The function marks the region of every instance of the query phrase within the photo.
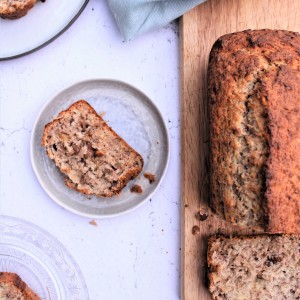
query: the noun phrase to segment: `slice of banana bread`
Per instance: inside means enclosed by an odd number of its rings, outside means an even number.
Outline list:
[[[236,237],[214,236],[209,239],[208,253],[209,289],[214,300],[226,299],[227,300],[249,300],[286,299],[293,300],[300,299],[300,239],[299,235],[259,235],[255,236],[240,236]]]
[[[39,298],[18,275],[14,273],[2,272],[0,272],[0,299],[3,300],[40,300],[40,296]]]
[[[41,144],[45,146],[47,155],[53,160],[62,173],[67,176],[65,180],[67,186],[80,192],[86,194],[94,194],[98,196],[109,197],[117,194],[125,187],[129,180],[133,179],[141,172],[143,165],[143,158],[109,127],[105,122],[86,101],[80,100],[73,104],[66,110],[60,113],[58,117],[45,126]]]
[[[6,19],[16,19],[25,16],[30,9],[35,5],[36,1],[37,0],[0,0],[0,17]]]

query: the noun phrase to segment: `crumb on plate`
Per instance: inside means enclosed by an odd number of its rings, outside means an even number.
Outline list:
[[[150,173],[144,173],[144,177],[148,179],[150,184],[152,184],[155,180],[155,175],[154,175]]]
[[[132,186],[130,190],[132,191],[130,192],[140,193],[144,192],[143,191],[141,187],[142,186],[140,186],[136,184]]]

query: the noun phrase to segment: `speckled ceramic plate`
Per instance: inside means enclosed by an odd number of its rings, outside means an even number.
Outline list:
[[[10,272],[18,274],[25,283],[43,300],[78,300],[89,299],[87,288],[84,280],[79,268],[67,251],[55,238],[45,231],[33,224],[16,218],[5,216],[0,216],[0,272]]]
[[[38,116],[33,129],[31,143],[31,159],[33,168],[40,183],[49,196],[60,205],[69,210],[80,215],[98,218],[118,215],[131,210],[141,205],[154,193],[164,176],[167,167],[169,155],[169,144],[168,133],[162,116],[157,108],[147,96],[135,88],[125,83],[112,80],[102,80],[90,80],[78,83],[62,91],[48,102],[43,108]],[[47,156],[41,142],[44,126],[60,113],[81,98],[88,101],[98,113],[104,113],[103,117],[114,130],[138,152],[144,157],[144,166],[141,175],[134,180],[129,182],[119,195],[111,198],[101,198],[94,196],[88,196],[68,188],[64,183],[64,176]],[[143,188],[143,194],[132,193],[129,188],[135,183]],[[154,174],[157,179],[152,184],[142,175],[145,171]]]
[[[27,15],[19,19],[14,20],[2,19],[0,17],[0,35],[1,39],[0,52],[0,61],[19,57],[33,52],[45,46],[54,40],[71,26],[85,8],[89,0],[47,0],[43,3],[38,0],[34,7],[28,11]]]

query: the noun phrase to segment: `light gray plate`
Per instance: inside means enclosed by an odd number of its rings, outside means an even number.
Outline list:
[[[65,208],[79,215],[98,218],[118,215],[136,208],[148,199],[157,188],[165,174],[169,157],[169,144],[168,133],[162,116],[157,108],[147,96],[135,88],[125,83],[112,80],[96,79],[78,83],[62,91],[47,103],[39,114],[33,128],[31,142],[31,159],[33,168],[38,179],[43,188],[54,201]],[[138,178],[128,184],[118,196],[110,198],[102,198],[84,195],[68,188],[64,183],[64,176],[47,156],[41,142],[44,126],[60,113],[81,98],[88,101],[99,114],[104,113],[103,117],[114,130],[138,152],[143,156],[144,162],[142,173],[148,172],[156,175],[156,181],[152,184],[141,174]],[[134,183],[139,184],[144,192],[140,194],[130,192],[130,188]]]

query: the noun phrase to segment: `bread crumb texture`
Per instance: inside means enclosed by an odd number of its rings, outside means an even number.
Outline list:
[[[300,233],[300,47],[300,33],[278,30],[248,30],[243,32],[225,35],[218,39],[212,48],[209,64],[208,85],[210,120],[211,170],[211,196],[214,209],[228,221],[241,225],[254,226],[271,232]]]
[[[0,272],[0,299],[3,300],[40,300],[40,299],[28,286],[17,274],[13,273],[4,272]]]
[[[125,187],[129,180],[133,179],[141,172],[143,165],[143,158],[109,127],[105,122],[86,101],[80,100],[73,104],[66,110],[60,113],[58,117],[45,126],[44,132],[41,145],[45,146],[47,155],[53,160],[62,173],[66,175],[65,181],[67,186],[80,192],[86,194],[93,194],[98,196],[109,197],[116,195]]]
[[[259,236],[253,236],[235,237],[231,238],[222,236],[214,236],[210,238],[209,243],[208,256],[209,278],[210,283],[209,288],[214,300],[222,299],[233,300],[281,300],[285,299],[292,300],[300,299],[300,247],[299,236],[293,235],[261,235]]]

